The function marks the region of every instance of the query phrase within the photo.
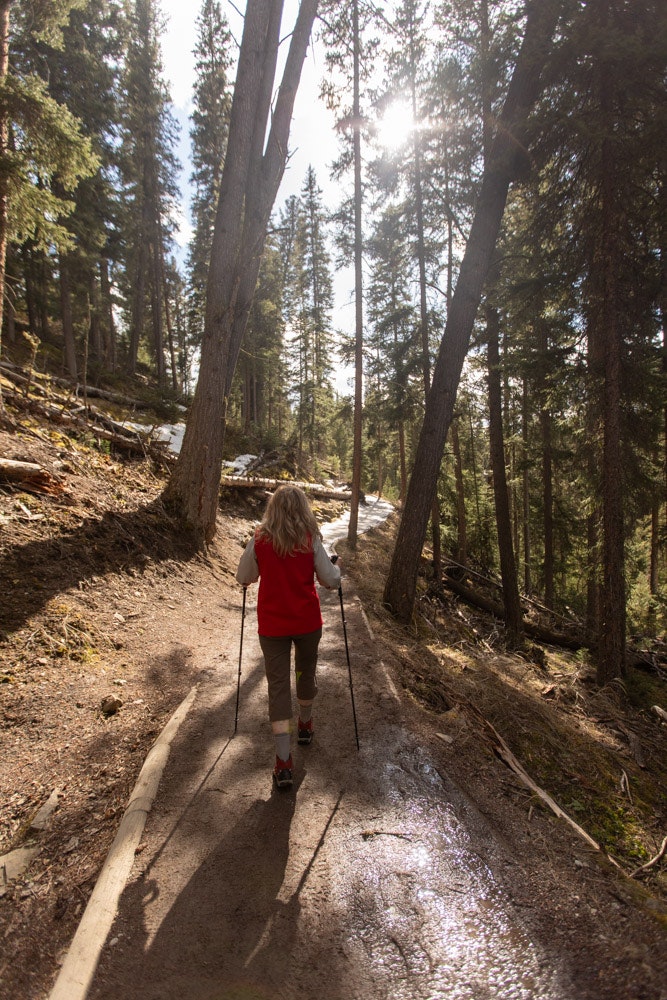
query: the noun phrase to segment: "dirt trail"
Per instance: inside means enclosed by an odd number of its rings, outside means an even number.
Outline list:
[[[273,749],[266,713],[265,685],[252,605],[246,623],[238,734],[232,739],[239,637],[229,616],[223,656],[211,638],[196,654],[205,673],[195,704],[180,730],[134,867],[88,997],[92,1000],[242,1000],[266,998],[447,998],[451,1000],[534,1000],[664,998],[664,961],[656,963],[657,925],[633,911],[632,945],[627,936],[630,908],[611,876],[590,863],[560,871],[552,856],[543,869],[519,853],[531,837],[568,839],[568,833],[544,816],[509,843],[447,775],[456,757],[435,738],[434,722],[396,693],[353,592],[345,600],[362,750],[356,750],[337,594],[322,595],[325,627],[320,660],[315,742],[309,747],[294,747],[295,785],[291,791],[273,792],[270,777]],[[582,905],[589,893],[596,907]]]

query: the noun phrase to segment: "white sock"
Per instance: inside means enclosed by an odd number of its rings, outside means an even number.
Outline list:
[[[288,761],[290,756],[290,734],[289,733],[284,733],[274,734],[276,753],[280,760],[284,761]]]
[[[312,703],[308,705],[299,704],[299,717],[302,722],[306,723],[311,719],[312,715]]]

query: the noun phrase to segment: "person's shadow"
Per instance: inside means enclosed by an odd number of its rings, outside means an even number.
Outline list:
[[[291,791],[274,791],[267,800],[255,800],[238,822],[211,851],[174,902],[151,939],[145,912],[160,891],[149,867],[143,877],[126,888],[120,906],[121,921],[116,929],[130,934],[130,941],[107,952],[99,967],[89,1000],[141,997],[145,1000],[237,1000],[289,994],[290,977],[298,961],[296,939],[301,907],[299,896],[337,808],[337,803],[295,891],[286,902],[279,898],[287,868],[291,826],[301,774]],[[165,882],[165,865],[174,864],[174,850],[160,860],[160,883]],[[196,831],[194,816],[187,826]]]

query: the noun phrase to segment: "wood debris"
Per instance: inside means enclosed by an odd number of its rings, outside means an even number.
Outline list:
[[[35,463],[0,458],[0,482],[7,483],[20,488],[28,492],[33,492],[55,496],[60,496],[65,492],[65,488],[61,480],[52,473]]]
[[[657,854],[649,861],[633,871],[630,875],[631,878],[635,878],[639,874],[648,870],[655,866],[665,855],[667,852],[667,835],[663,840],[660,848]]]

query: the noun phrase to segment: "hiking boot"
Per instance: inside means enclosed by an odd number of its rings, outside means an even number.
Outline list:
[[[297,732],[297,739],[299,744],[307,745],[311,743],[314,735],[313,722],[311,719],[304,723],[299,717],[298,721]]]
[[[292,773],[293,765],[291,753],[287,761],[283,761],[277,755],[273,773],[273,779],[277,788],[291,787],[293,783],[293,775]]]

